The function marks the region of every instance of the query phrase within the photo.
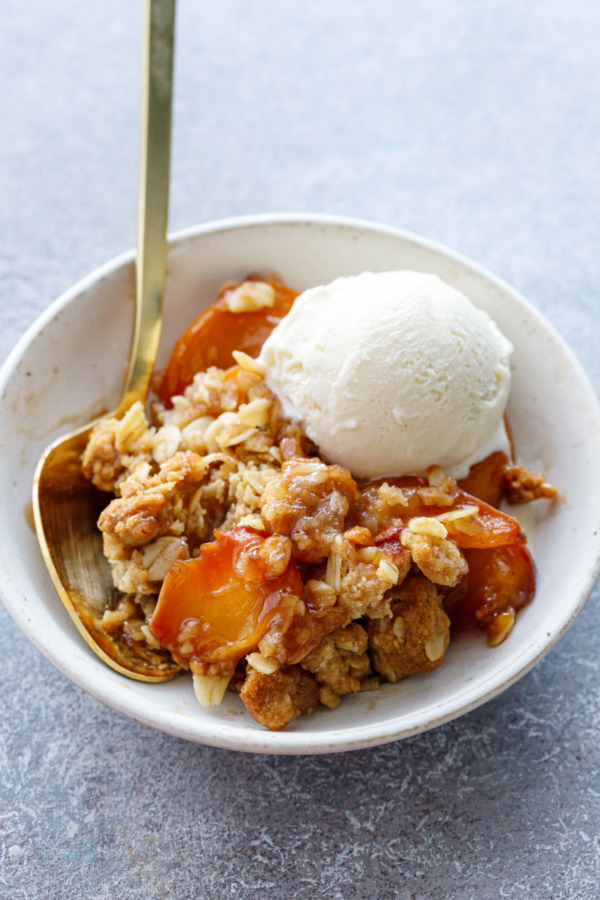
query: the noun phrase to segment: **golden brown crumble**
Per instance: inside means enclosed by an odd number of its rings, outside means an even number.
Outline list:
[[[408,502],[407,494],[399,487],[385,483],[378,486],[368,486],[362,491],[360,496],[353,506],[351,513],[351,521],[354,525],[366,528],[373,534],[378,534],[388,527],[390,522],[405,514]]]
[[[546,482],[543,475],[519,465],[507,465],[504,469],[508,499],[512,503],[526,503],[540,498],[554,499],[558,493],[556,487]]]
[[[427,578],[434,583],[450,587],[455,587],[468,570],[467,562],[457,546],[451,541],[443,537],[432,534],[416,533],[410,528],[405,528],[401,534],[401,540],[402,546],[409,550],[413,561]]]
[[[350,618],[355,619],[363,616],[378,617],[385,614],[389,608],[388,592],[392,586],[401,582],[409,571],[411,559],[407,551],[399,547],[395,553],[373,548],[363,548],[363,552],[354,549],[341,539],[337,540],[336,547],[341,558],[338,590],[338,601],[347,611]],[[364,561],[365,556],[370,559]]]
[[[315,458],[294,458],[283,462],[281,473],[273,478],[266,487],[261,499],[261,509],[262,517],[269,530],[290,536],[294,545],[296,559],[306,563],[318,563],[328,556],[337,535],[343,530],[345,518],[351,503],[357,496],[356,484],[347,469],[337,465],[328,465]]]
[[[383,619],[371,620],[368,626],[368,637],[373,669],[393,683],[412,674],[431,671],[441,664],[450,639],[449,619],[441,607],[442,598],[434,585],[422,576],[411,576],[394,593],[391,615]]]
[[[324,463],[298,424],[284,419],[280,405],[265,385],[263,368],[245,353],[234,353],[238,366],[228,370],[213,368],[197,374],[181,396],[172,397],[172,409],[155,403],[151,423],[140,403],[134,405],[122,419],[105,419],[95,427],[82,459],[83,473],[100,489],[115,494],[98,521],[116,587],[124,594],[119,606],[105,614],[104,628],[121,633],[129,642],[157,643],[148,626],[159,590],[174,562],[196,558],[218,528],[228,533],[244,525],[256,532],[256,543],[237,555],[233,568],[239,577],[275,579],[296,565],[300,588],[280,598],[277,612],[253,650],[239,662],[204,662],[185,653],[186,640],[174,658],[195,673],[195,691],[206,705],[218,702],[227,686],[240,695],[250,714],[264,726],[278,731],[299,715],[313,713],[319,703],[335,709],[342,695],[376,687],[380,678],[393,682],[414,673],[431,671],[441,665],[449,640],[449,619],[442,607],[442,594],[461,583],[469,568],[456,540],[456,533],[474,535],[481,529],[475,506],[454,509],[459,490],[456,481],[435,465],[407,488],[388,482],[358,486],[346,468]],[[556,495],[543,477],[520,466],[506,465],[504,454],[496,454],[474,468],[461,488],[498,503],[503,489],[514,503]],[[271,292],[252,282],[232,285],[227,300],[230,310],[261,309],[270,304]],[[515,620],[510,605],[499,614],[492,640],[503,640]]]
[[[366,630],[357,622],[353,623],[325,637],[318,647],[309,654],[301,663],[302,668],[313,674],[319,686],[319,700],[327,707],[336,708],[340,701],[340,695],[359,692],[363,680],[372,674],[371,663],[367,653],[368,639]]]
[[[316,710],[319,700],[319,688],[314,678],[298,666],[284,666],[272,675],[264,675],[250,666],[239,695],[251,716],[258,722],[271,730],[278,731],[286,727],[292,720],[301,715],[310,715]]]

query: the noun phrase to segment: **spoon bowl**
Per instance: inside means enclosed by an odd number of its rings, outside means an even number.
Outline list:
[[[167,651],[156,651],[138,644],[131,645],[106,631],[102,623],[103,613],[117,605],[120,596],[113,586],[110,568],[103,554],[102,538],[96,524],[99,514],[106,505],[106,497],[83,476],[81,458],[94,422],[51,444],[40,459],[34,482],[33,512],[42,553],[58,594],[82,636],[103,661],[122,674],[141,680],[162,681],[171,678],[181,670]]]

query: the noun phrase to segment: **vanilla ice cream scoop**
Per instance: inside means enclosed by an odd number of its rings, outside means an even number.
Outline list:
[[[305,431],[327,460],[346,466],[357,477],[365,479],[420,472],[436,463],[456,477],[465,477],[471,465],[497,450],[509,451],[503,417],[510,389],[509,358],[513,347],[489,316],[462,294],[436,276],[406,270],[339,278],[330,284],[305,291],[265,342],[259,359],[267,369],[267,384],[281,399],[286,413],[301,421]]]

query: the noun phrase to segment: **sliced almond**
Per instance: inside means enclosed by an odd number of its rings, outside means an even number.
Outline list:
[[[421,516],[410,519],[408,524],[411,531],[415,534],[421,534],[441,538],[445,538],[448,532],[444,524],[434,517]]]
[[[243,351],[235,350],[231,353],[234,359],[240,367],[245,370],[263,377],[266,373],[265,367],[257,360],[251,357]]]
[[[433,639],[425,643],[425,653],[430,661],[435,662],[443,656],[445,649],[445,637],[444,633],[440,633]]]
[[[226,690],[232,676],[211,676],[199,675],[193,672],[193,682],[195,695],[201,706],[207,708],[219,705],[223,699]]]

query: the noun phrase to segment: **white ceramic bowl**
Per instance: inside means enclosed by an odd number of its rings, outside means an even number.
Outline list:
[[[11,353],[0,374],[0,490],[5,507],[0,526],[0,588],[8,610],[25,634],[68,678],[111,707],[153,727],[190,740],[237,750],[295,754],[349,750],[384,743],[429,729],[469,711],[499,693],[530,669],[563,635],[582,608],[598,575],[600,551],[600,414],[596,398],[579,364],[557,333],[535,309],[507,285],[463,257],[407,233],[362,222],[322,216],[263,216],[212,223],[172,237],[160,362],[164,362],[176,337],[215,295],[221,282],[253,272],[277,271],[291,286],[301,290],[345,274],[403,268],[435,273],[464,292],[491,315],[514,344],[513,387],[508,413],[521,462],[542,470],[560,487],[560,502],[538,505],[533,550],[538,570],[538,589],[534,602],[522,611],[507,642],[490,650],[480,633],[454,640],[441,669],[368,694],[345,697],[336,711],[322,710],[311,717],[301,717],[282,733],[270,733],[250,719],[238,698],[229,694],[219,708],[204,711],[195,701],[190,678],[182,677],[166,684],[150,685],[126,679],[105,666],[85,645],[54,592],[26,517],[35,462],[52,439],[116,404],[129,343],[134,287],[131,252],[98,269],[59,298],[38,320]]]

